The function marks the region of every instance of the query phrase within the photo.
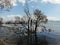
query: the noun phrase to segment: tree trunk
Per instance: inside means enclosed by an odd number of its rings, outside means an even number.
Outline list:
[[[31,20],[28,20],[28,34],[27,45],[29,45],[30,40],[29,39],[29,21]]]
[[[35,29],[35,45],[38,45],[37,33],[36,34],[37,28],[37,22],[36,20]]]
[[[32,38],[32,33],[30,36],[30,45],[32,45],[33,41],[32,40],[33,36]],[[32,19],[31,18],[30,27],[32,27]],[[32,32],[32,28],[31,29],[31,34]]]

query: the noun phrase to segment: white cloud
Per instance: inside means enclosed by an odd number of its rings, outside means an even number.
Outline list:
[[[24,3],[25,3],[26,0],[19,0],[19,2]]]
[[[23,4],[23,7],[26,1],[27,0],[18,0],[19,2]]]
[[[38,2],[40,0],[30,0],[30,2]]]
[[[11,0],[11,2],[13,6],[17,6],[17,0]]]
[[[60,0],[42,0],[42,2],[47,3],[58,4],[60,4]]]
[[[10,8],[14,6],[17,6],[17,0],[0,0],[0,8],[5,10]],[[3,6],[3,7],[2,8],[2,6]]]
[[[60,18],[58,17],[53,17],[49,16],[48,18],[47,16],[48,20],[56,21],[60,21]]]

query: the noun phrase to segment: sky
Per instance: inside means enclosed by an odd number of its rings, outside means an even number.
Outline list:
[[[33,14],[34,9],[40,9],[44,15],[46,15],[49,20],[60,20],[60,0],[17,0],[12,0],[13,5],[12,9],[9,10],[11,11],[0,11],[0,16],[10,17],[15,15],[18,16],[16,15],[20,16],[18,15],[22,16],[20,15],[25,15],[24,11],[26,4],[25,6],[26,1],[28,2],[29,10],[30,8],[30,13]]]

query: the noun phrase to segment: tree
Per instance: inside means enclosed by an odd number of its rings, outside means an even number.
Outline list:
[[[19,16],[15,16],[15,22],[16,24],[20,22],[20,17]]]
[[[44,15],[43,14],[39,9],[35,9],[34,13],[35,19],[35,41],[36,45],[37,45],[37,41],[38,42],[36,31],[37,33],[37,29],[41,23],[46,23],[47,21],[47,17]]]
[[[38,40],[37,35],[38,27],[40,27],[40,24],[43,23],[47,23],[47,21],[48,21],[46,16],[40,11],[42,10],[36,9],[35,8],[33,15],[32,14],[31,16],[29,11],[25,11],[25,12],[27,16],[26,19],[27,17],[27,22],[20,25],[24,26],[23,27],[23,30],[27,30],[27,34],[26,32],[28,38],[27,42],[28,44],[27,45],[38,45]],[[33,40],[33,35],[35,39],[34,38],[35,42],[34,44],[33,44],[32,40],[33,42],[32,38]],[[33,17],[35,18],[32,18]]]
[[[15,20],[14,25],[15,25],[19,24],[20,20],[20,17],[19,16],[15,16]]]

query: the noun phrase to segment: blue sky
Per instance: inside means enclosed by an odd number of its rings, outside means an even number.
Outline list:
[[[54,19],[52,20],[56,19],[55,20],[60,20],[59,16],[60,18],[60,0],[27,0],[28,4],[29,5],[30,13],[32,14],[34,9],[38,8],[39,9],[50,19]],[[25,15],[24,10],[25,5],[24,5],[26,1],[26,0],[12,0],[14,3],[12,3],[16,5],[11,9],[10,9],[9,13],[8,11],[3,11],[5,12],[0,13],[0,16],[4,16],[17,15]],[[14,2],[14,1],[15,1],[16,2]],[[59,19],[57,19],[57,18],[58,18]]]

